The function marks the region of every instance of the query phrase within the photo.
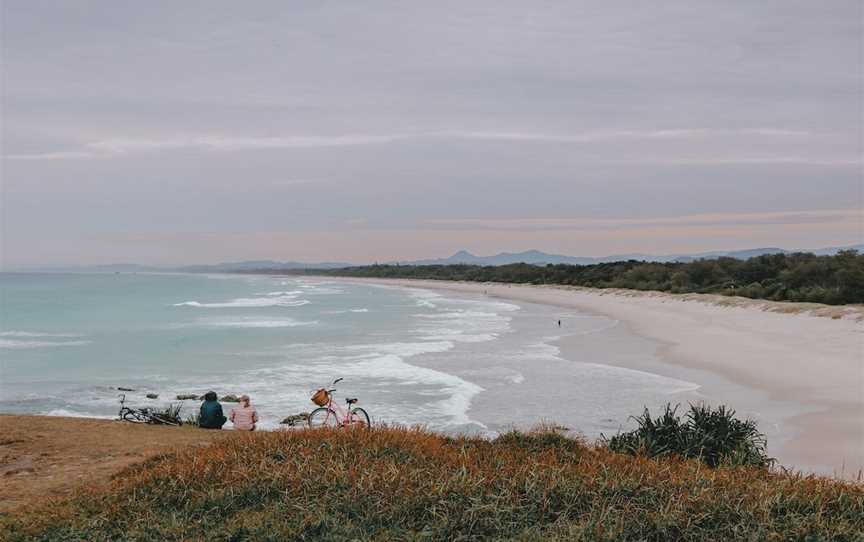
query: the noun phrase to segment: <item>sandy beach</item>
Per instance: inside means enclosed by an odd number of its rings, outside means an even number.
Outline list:
[[[790,411],[786,421],[793,430],[774,446],[774,452],[784,466],[857,479],[864,465],[864,307],[772,302],[701,294],[680,295],[622,290],[600,290],[570,287],[451,282],[424,280],[370,280],[369,282],[487,296],[515,302],[542,304],[607,316],[621,322],[636,334],[655,341],[657,357],[667,364],[664,376],[679,377],[686,372],[691,378],[694,371],[713,376],[752,392],[750,396],[796,404],[796,411]],[[561,341],[562,356],[566,358],[570,344],[577,339],[571,338]],[[725,400],[734,408],[736,396]],[[628,367],[627,359],[620,366]]]

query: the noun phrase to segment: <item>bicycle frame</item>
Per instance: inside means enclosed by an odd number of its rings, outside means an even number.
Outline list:
[[[337,422],[341,426],[348,426],[354,423],[352,414],[350,409],[343,409],[339,404],[334,401],[333,394],[328,389],[329,400],[325,408],[335,413]],[[330,414],[329,411],[324,421],[329,420]]]
[[[331,413],[335,413],[336,419],[336,423],[341,427],[349,427],[358,423],[359,421],[352,411],[351,405],[347,408],[342,408],[334,399],[335,388],[326,389],[328,396],[328,403],[320,408],[328,409],[325,418],[325,425],[331,417]],[[334,382],[330,385],[333,386],[343,379],[341,378],[334,380]]]

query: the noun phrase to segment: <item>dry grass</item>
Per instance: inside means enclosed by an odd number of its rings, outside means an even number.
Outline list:
[[[511,433],[492,441],[475,438],[451,438],[417,429],[379,428],[365,431],[311,430],[237,435],[206,447],[163,455],[122,471],[108,487],[87,490],[68,501],[50,503],[0,523],[0,539],[9,540],[503,540],[864,540],[864,487],[821,478],[769,473],[763,469],[741,467],[709,469],[699,462],[668,458],[656,460],[619,454],[545,430],[529,434]]]

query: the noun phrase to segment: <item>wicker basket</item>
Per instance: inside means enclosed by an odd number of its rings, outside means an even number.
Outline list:
[[[328,404],[330,399],[329,394],[324,388],[317,390],[310,400],[314,403],[320,407],[322,407]]]

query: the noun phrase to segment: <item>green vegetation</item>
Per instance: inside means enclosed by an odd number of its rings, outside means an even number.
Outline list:
[[[703,462],[665,455],[653,459],[614,452],[602,444],[590,445],[548,429],[530,433],[510,432],[492,441],[466,437],[452,438],[418,429],[382,428],[366,430],[308,430],[234,434],[205,448],[193,448],[155,458],[120,473],[108,487],[94,487],[72,498],[0,519],[0,539],[11,541],[36,540],[136,541],[141,540],[324,540],[419,540],[626,541],[807,540],[864,541],[864,486],[770,471],[750,466],[707,468]]]
[[[642,416],[636,418],[638,429],[615,436],[608,440],[610,450],[650,457],[673,455],[700,460],[711,467],[745,465],[767,468],[774,462],[765,453],[766,438],[757,429],[756,422],[749,420],[742,421],[734,417],[735,412],[722,405],[715,409],[703,404],[692,405],[684,420],[677,416],[677,408],[667,404],[663,415],[653,420],[647,407]]]
[[[328,270],[294,270],[287,273],[363,277],[428,279],[537,284],[554,284],[601,288],[623,288],[681,293],[712,293],[778,301],[812,302],[836,305],[841,304],[864,303],[864,255],[850,249],[833,256],[818,256],[808,253],[762,255],[746,260],[723,258],[682,263],[654,263],[635,260],[582,266],[561,264],[540,266],[525,264],[494,266],[456,265],[406,266],[400,265],[378,265]],[[258,272],[287,272],[274,270],[259,270]]]

